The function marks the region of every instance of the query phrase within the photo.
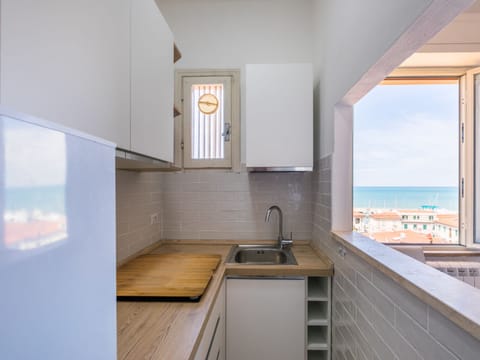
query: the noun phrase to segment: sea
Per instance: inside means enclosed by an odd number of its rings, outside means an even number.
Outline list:
[[[23,187],[24,188],[6,188],[4,195],[5,199],[3,205],[6,211],[17,211],[25,210],[29,211],[36,210],[43,212],[65,213],[65,186],[61,185],[57,185],[55,186]]]
[[[459,192],[458,187],[392,187],[354,186],[353,197],[354,208],[396,209],[418,209],[426,206],[438,209],[458,212]]]

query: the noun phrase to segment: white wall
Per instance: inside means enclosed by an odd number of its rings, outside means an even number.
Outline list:
[[[315,26],[315,40],[314,49],[317,74],[321,81],[317,90],[317,107],[316,121],[319,125],[316,131],[317,146],[316,151],[317,158],[333,153],[333,129],[334,107],[360,79],[381,57],[407,28],[422,12],[432,0],[404,0],[400,1],[370,0],[314,0],[314,8],[312,12]]]
[[[278,63],[313,62],[312,43],[312,17],[310,16],[312,0],[227,0],[156,0],[174,35],[175,41],[182,53],[182,58],[177,64],[177,68],[239,68],[248,63]],[[242,124],[244,124],[245,105],[244,100],[244,80],[242,74]],[[242,159],[245,160],[245,148],[242,140]],[[242,125],[242,136],[246,133]]]
[[[156,0],[174,35],[175,41],[182,53],[182,58],[176,65],[180,68],[213,68],[240,67],[247,63],[308,62],[312,60],[311,39],[311,23],[310,18],[311,0],[256,0]]]
[[[408,0],[400,2],[393,1],[371,0],[359,2],[352,0],[333,1],[329,0],[315,0],[313,14],[315,21],[323,24],[317,28],[315,40],[320,49],[315,51],[318,74],[320,81],[317,91],[315,123],[316,123],[316,151],[317,159],[333,153],[332,164],[332,226],[334,230],[351,230],[352,196],[352,151],[353,105],[393,70],[458,15],[472,0],[455,1],[451,0]]]

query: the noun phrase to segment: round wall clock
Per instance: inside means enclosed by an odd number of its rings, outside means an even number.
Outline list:
[[[198,101],[198,107],[201,112],[207,115],[213,114],[213,113],[217,111],[219,103],[218,99],[215,95],[207,93],[201,96]]]

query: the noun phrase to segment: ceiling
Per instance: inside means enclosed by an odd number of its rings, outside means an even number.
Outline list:
[[[447,26],[415,53],[400,65],[400,67],[473,67],[480,66],[480,0],[476,0],[474,4],[463,13],[458,16]]]
[[[477,0],[470,8],[465,11],[465,13],[479,13],[480,11],[480,0]]]

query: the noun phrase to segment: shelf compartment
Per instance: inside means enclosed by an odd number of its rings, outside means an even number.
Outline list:
[[[328,360],[328,350],[309,350],[307,355],[307,359],[310,360]]]
[[[324,326],[328,325],[329,316],[328,309],[329,303],[325,301],[326,302],[321,302],[317,301],[315,302],[309,301],[307,305],[308,307],[308,315],[307,319],[308,323],[308,326],[317,326],[319,325]]]
[[[329,301],[328,293],[329,295],[329,277],[308,277],[308,282],[307,301]]]
[[[307,350],[328,350],[328,326],[309,326],[307,332],[308,330]]]

